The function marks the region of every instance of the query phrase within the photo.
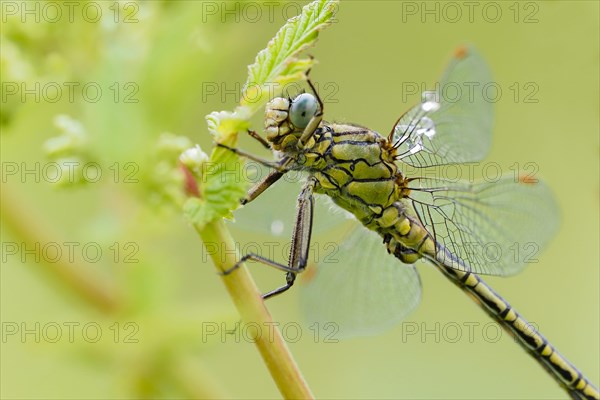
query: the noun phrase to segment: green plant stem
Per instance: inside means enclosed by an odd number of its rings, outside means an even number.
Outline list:
[[[249,323],[257,323],[260,328],[267,330],[270,334],[260,334],[253,338],[260,353],[275,382],[284,398],[293,399],[310,399],[314,398],[287,346],[280,332],[275,326],[271,316],[264,304],[263,300],[245,265],[241,265],[238,269],[227,275],[223,275],[223,281],[244,322]],[[220,251],[211,253],[211,257],[217,269],[222,272],[232,267],[241,256],[237,253],[234,241],[222,220],[216,220],[201,228],[196,226],[197,231],[205,243],[218,243]]]
[[[84,263],[78,264],[65,262],[62,257],[57,262],[47,262],[42,254],[38,254],[45,271],[87,303],[102,312],[108,314],[115,312],[119,306],[119,302],[111,287],[94,274],[92,268]],[[2,191],[0,206],[0,213],[3,225],[15,235],[16,239],[21,241],[21,245],[28,249],[39,247],[51,242],[58,242],[57,235],[52,234],[50,230],[41,224],[42,219],[33,213],[33,208],[24,204],[23,200],[17,197],[4,187]]]

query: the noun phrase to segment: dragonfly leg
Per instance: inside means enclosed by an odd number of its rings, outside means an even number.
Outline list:
[[[299,139],[298,144],[300,148],[303,148],[304,146],[313,135],[319,126],[323,118],[324,108],[323,103],[310,79],[307,77],[307,82],[314,94],[319,104],[319,106],[314,116],[312,117]],[[310,69],[307,74],[310,72]]]
[[[291,159],[283,158],[281,160],[273,162],[260,158],[241,150],[217,143],[217,146],[221,147],[233,152],[238,155],[272,168],[276,170],[270,172],[267,176],[257,183],[250,189],[245,197],[240,200],[241,204],[244,205],[255,199],[274,183],[278,181],[288,170],[287,164],[288,166]],[[254,131],[247,131],[252,135],[253,134],[260,138]]]
[[[255,253],[248,253],[241,258],[234,266],[222,272],[222,275],[228,275],[240,267],[240,265],[247,261],[253,261],[261,263],[265,265],[270,266],[277,269],[288,272],[299,272],[289,266],[276,262]]]
[[[286,272],[286,284],[263,295],[263,299],[269,298],[284,292],[288,290],[294,283],[297,274],[303,272],[307,264],[312,230],[314,202],[313,193],[316,182],[314,179],[309,179],[303,188],[301,193],[298,198],[298,203],[294,227],[293,230],[289,264],[285,265],[274,261],[253,253],[245,255],[231,268],[223,272],[224,275],[228,275],[236,269],[245,261],[252,260],[263,264]]]
[[[276,171],[272,171],[259,182],[254,185],[247,193],[245,197],[240,201],[243,206],[256,198],[261,194],[273,184],[279,180],[285,173],[285,172],[274,170]]]
[[[273,290],[267,293],[262,295],[263,300],[265,300],[269,298],[280,294],[286,291],[292,287],[294,283],[296,278],[296,274],[294,273],[288,272],[286,275],[286,284],[283,286]]]
[[[282,170],[280,163],[272,161],[267,160],[263,158],[255,156],[249,153],[239,149],[235,148],[219,143],[215,144],[219,147],[224,148],[240,156],[251,160],[266,166],[273,168],[277,170]]]
[[[248,129],[247,131],[248,135],[255,139],[256,140],[263,145],[266,149],[271,150],[272,150],[272,148],[270,144],[263,138],[254,131]]]

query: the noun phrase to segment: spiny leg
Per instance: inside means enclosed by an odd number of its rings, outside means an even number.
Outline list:
[[[297,211],[292,236],[292,244],[290,254],[290,266],[298,272],[286,273],[286,284],[283,286],[268,293],[263,296],[265,299],[282,293],[290,288],[294,283],[297,273],[302,272],[305,268],[307,264],[312,232],[314,205],[313,191],[316,183],[315,179],[310,178],[304,186],[298,198],[297,205]]]
[[[244,262],[249,260],[258,262],[286,272],[286,284],[263,295],[263,300],[287,291],[294,284],[297,274],[302,272],[305,268],[307,264],[312,229],[314,204],[313,191],[316,183],[314,179],[309,179],[303,188],[298,198],[296,215],[291,242],[290,259],[288,265],[282,264],[253,253],[246,254],[231,268],[223,272],[224,276],[230,273],[236,269]]]
[[[250,202],[256,198],[261,194],[273,184],[279,180],[286,172],[279,171],[275,170],[276,171],[272,171],[259,182],[254,185],[247,193],[245,197],[240,200],[241,204],[244,205]]]

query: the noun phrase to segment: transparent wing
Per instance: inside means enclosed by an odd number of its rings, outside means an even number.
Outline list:
[[[394,257],[388,254],[380,236],[355,222],[349,235],[342,241],[337,249],[319,262],[312,274],[310,269],[305,272],[311,278],[301,280],[305,283],[301,292],[301,307],[311,329],[320,330],[337,338],[375,334],[391,327],[407,316],[420,303],[421,287],[419,277],[414,266],[404,264]]]
[[[424,167],[477,161],[483,159],[490,147],[493,112],[490,98],[494,99],[494,87],[488,67],[479,54],[472,48],[463,48],[456,52],[454,57],[434,91],[424,92],[421,104],[411,109],[401,117],[393,129],[391,140],[398,149],[398,159],[414,167]]]
[[[255,233],[260,233],[272,236],[287,238],[291,237],[295,211],[296,202],[306,175],[296,171],[290,171],[252,202],[234,212],[235,223],[231,225],[233,229],[240,229]],[[342,211],[337,207],[325,196],[316,196],[315,201],[315,213],[319,220],[315,225],[313,232],[317,234],[328,230],[343,222],[343,218],[338,218]],[[246,162],[242,178],[254,183],[258,182],[270,172],[269,168],[253,162]]]
[[[411,191],[407,201],[411,203],[419,219],[441,246],[437,256],[439,261],[450,267],[479,273],[505,276],[517,273],[527,264],[536,262],[542,247],[547,244],[557,231],[559,218],[558,209],[551,190],[540,181],[522,178],[505,177],[493,182],[467,183],[458,183],[436,178],[418,178],[411,181],[409,185]]]

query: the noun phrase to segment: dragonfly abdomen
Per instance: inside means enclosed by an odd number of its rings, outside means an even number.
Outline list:
[[[436,247],[433,238],[425,228],[417,221],[405,213],[405,206],[400,202],[395,202],[383,212],[382,216],[374,221],[376,224],[375,230],[383,237],[388,252],[396,257],[403,262],[411,264],[417,261],[425,255],[431,256],[434,252]]]
[[[471,272],[455,269],[438,262],[433,263],[454,283],[475,298],[492,317],[505,329],[512,335],[517,338],[533,357],[539,361],[550,373],[554,375],[561,384],[573,398],[598,399],[599,394],[597,389],[566,359],[526,320],[505,300],[499,295],[477,275]]]

